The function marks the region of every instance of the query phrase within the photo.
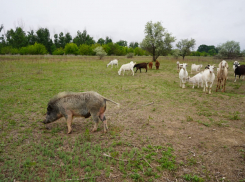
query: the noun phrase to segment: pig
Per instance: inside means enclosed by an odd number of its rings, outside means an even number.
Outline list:
[[[106,109],[106,101],[109,101],[120,106],[120,104],[108,99],[93,91],[90,91],[86,92],[62,92],[57,95],[50,100],[48,104],[46,116],[46,119],[42,122],[45,124],[53,122],[61,118],[61,117],[65,117],[67,124],[68,130],[68,134],[70,134],[72,130],[72,126],[71,128],[73,116],[79,116],[87,118],[89,118],[92,114],[93,120],[95,122],[94,127],[92,131],[94,132],[97,130],[99,119],[103,122],[104,126],[104,132],[106,133],[108,129],[106,118],[104,114],[104,113]]]

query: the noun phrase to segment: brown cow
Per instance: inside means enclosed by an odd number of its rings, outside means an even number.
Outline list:
[[[151,62],[149,62],[149,69],[152,69],[153,63]]]
[[[159,69],[160,64],[156,59],[156,61],[155,65],[157,70]]]

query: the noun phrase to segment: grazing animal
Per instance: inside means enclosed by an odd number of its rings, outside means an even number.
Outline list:
[[[227,67],[228,69],[228,63],[224,60],[219,63],[219,68],[217,70],[217,82],[216,91],[217,93],[218,89],[222,88],[221,87],[221,85],[223,89],[222,92],[225,92],[225,88],[227,77],[228,72]]]
[[[234,61],[233,65],[233,69],[235,73],[235,71],[236,65],[240,66],[240,63],[238,61]],[[234,75],[235,75],[235,74],[234,73]]]
[[[185,88],[185,83],[186,83],[188,79],[188,75],[187,68],[186,70],[187,64],[185,63],[183,63],[183,68],[180,70],[179,75],[180,83],[180,87]]]
[[[130,63],[124,64],[122,65],[118,72],[119,75],[121,75],[122,70],[123,72],[123,77],[125,72],[126,71],[130,71],[131,70],[134,77],[134,72],[133,68],[136,63],[135,64],[132,60]]]
[[[208,68],[212,65],[208,64],[205,68],[206,69],[210,69]]]
[[[203,65],[201,63],[200,65],[192,64],[191,67],[191,73],[192,75],[192,71],[199,72]]]
[[[157,70],[159,69],[160,64],[156,59],[155,65]]]
[[[210,64],[209,68],[204,70],[202,74],[203,86],[204,87],[203,91],[207,93],[211,94],[211,90],[213,83],[215,79],[214,68],[215,68],[214,65],[212,67]]]
[[[188,82],[193,84],[193,87],[192,87],[194,90],[194,87],[197,83],[198,89],[200,84],[202,88],[203,87],[203,83],[202,76],[203,71],[190,78],[188,78]]]
[[[107,67],[111,65],[111,68],[113,68],[113,65],[117,65],[118,68],[118,61],[119,60],[115,59],[111,61],[107,64]]]
[[[152,69],[153,63],[151,62],[149,62],[149,69]]]
[[[235,72],[235,78],[234,82],[236,82],[236,75],[239,75],[239,80],[240,78],[240,76],[243,75],[243,79],[244,79],[245,71],[245,65],[239,65],[241,66],[236,65]]]
[[[87,118],[91,116],[92,114],[93,120],[95,123],[93,130],[92,129],[93,132],[97,130],[99,119],[103,122],[104,126],[104,131],[105,133],[108,129],[107,122],[104,113],[106,109],[106,101],[109,101],[119,106],[119,104],[113,101],[106,98],[95,92],[91,91],[87,92],[64,92],[60,93],[50,100],[48,104],[46,118],[43,122],[45,124],[53,122],[57,120],[62,117],[66,118],[68,130],[68,135],[72,130],[72,126],[71,128],[73,116],[79,116]]]
[[[141,74],[141,68],[142,68],[146,69],[146,73],[147,71],[147,64],[149,63],[138,63],[140,64],[136,64],[135,63],[134,68],[136,68],[135,74],[139,68],[140,72]]]
[[[183,64],[180,64],[178,60],[177,62],[177,69],[178,73],[183,66]]]

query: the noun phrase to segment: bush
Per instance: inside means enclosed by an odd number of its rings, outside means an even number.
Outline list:
[[[0,53],[1,54],[19,54],[19,50],[15,48],[13,48],[10,46],[5,46],[7,47],[2,47]]]
[[[94,55],[94,52],[91,46],[89,45],[83,44],[79,46],[79,55]]]
[[[125,56],[127,56],[127,58],[133,58],[134,54],[135,53],[129,53]]]
[[[99,46],[98,48],[97,46],[94,50],[95,53],[96,51],[96,55],[99,56],[100,60],[101,59],[108,54],[104,51],[103,47]]]
[[[79,50],[76,44],[74,43],[70,43],[66,44],[66,45],[64,49],[65,54],[68,55],[66,54],[71,54],[78,55]]]
[[[48,53],[44,45],[43,44],[35,43],[34,45],[30,45],[26,47],[22,47],[19,52],[22,55],[28,55],[26,54],[35,55],[43,55]]]
[[[64,55],[64,49],[63,48],[59,48],[55,50],[55,52],[54,50],[52,54],[55,55]]]

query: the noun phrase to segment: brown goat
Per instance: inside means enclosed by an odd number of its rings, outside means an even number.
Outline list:
[[[149,69],[152,69],[153,63],[151,62],[149,62]]]
[[[156,61],[155,65],[157,70],[159,69],[160,64],[156,59]]]

